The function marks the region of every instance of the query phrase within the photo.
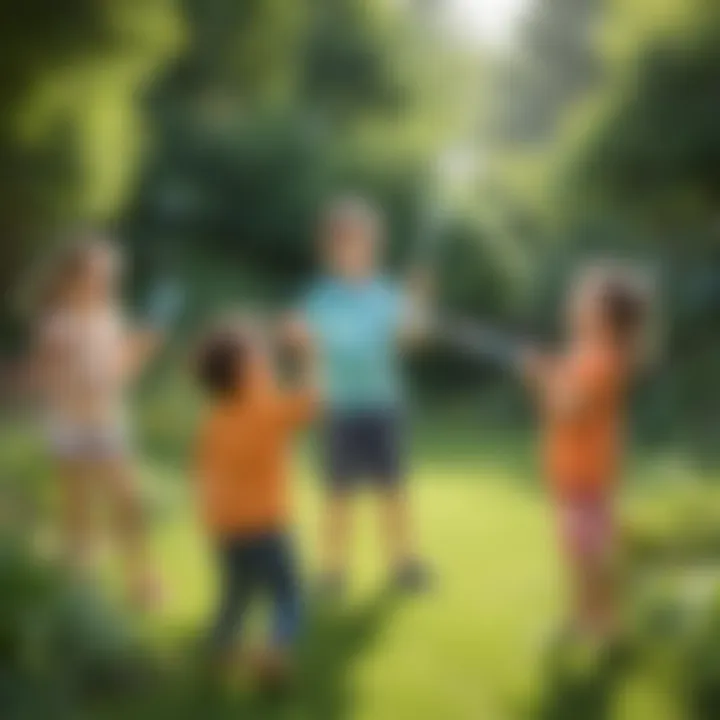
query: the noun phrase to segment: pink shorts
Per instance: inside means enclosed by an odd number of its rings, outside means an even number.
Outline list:
[[[594,496],[560,497],[557,501],[557,508],[561,543],[569,556],[580,559],[602,557],[611,551],[615,537],[615,528],[612,497],[603,495]]]

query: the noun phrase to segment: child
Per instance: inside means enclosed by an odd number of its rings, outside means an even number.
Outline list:
[[[302,384],[294,391],[281,391],[276,385],[271,357],[258,333],[248,326],[213,331],[202,345],[197,366],[199,380],[211,399],[210,412],[201,429],[199,441],[199,488],[204,518],[217,548],[222,587],[218,612],[211,633],[212,650],[223,660],[231,649],[235,633],[251,600],[261,593],[267,594],[273,605],[273,638],[259,669],[279,680],[288,669],[288,652],[296,636],[300,620],[299,590],[288,527],[290,514],[287,484],[286,456],[289,444],[296,430],[309,421],[315,410],[316,393],[312,386],[310,353],[305,353]]]
[[[537,396],[544,424],[544,459],[549,482],[555,498],[561,537],[569,565],[573,597],[573,629],[593,638],[606,639],[617,631],[616,600],[613,572],[616,532],[613,502],[621,465],[623,425],[628,387],[637,364],[639,347],[648,316],[647,300],[637,281],[618,272],[596,270],[581,277],[570,295],[568,306],[568,338],[565,350],[556,357],[528,356],[524,364],[525,373]]]
[[[297,338],[306,329],[318,345],[327,410],[322,430],[327,495],[323,532],[323,569],[321,590],[335,595],[343,590],[350,534],[350,497],[364,483],[369,483],[381,501],[383,530],[394,584],[409,590],[421,589],[427,580],[424,568],[416,557],[410,526],[408,502],[405,490],[403,393],[400,360],[401,337],[416,329],[405,294],[381,276],[380,269],[385,230],[380,216],[362,200],[344,198],[332,204],[321,220],[321,251],[325,274],[311,290],[292,329]]]
[[[152,600],[157,591],[156,580],[147,554],[146,531],[136,485],[124,404],[128,385],[156,347],[157,338],[154,332],[130,332],[123,321],[119,297],[121,258],[118,248],[105,238],[87,237],[63,249],[50,266],[43,286],[36,331],[37,346],[34,366],[42,395],[45,430],[51,453],[61,477],[65,517],[64,530],[68,559],[75,568],[85,569],[92,557],[91,521],[93,497],[99,490],[109,496],[127,559],[126,580],[132,600],[143,604]]]

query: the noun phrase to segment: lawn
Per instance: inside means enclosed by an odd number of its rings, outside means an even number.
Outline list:
[[[385,573],[371,498],[363,499],[358,506],[357,540],[350,597],[334,621],[345,625],[340,634],[355,636],[334,654],[332,673],[321,680],[338,686],[324,689],[341,705],[341,717],[363,718],[502,718],[510,709],[524,707],[537,693],[543,646],[558,618],[560,586],[553,548],[552,530],[541,497],[512,483],[498,471],[480,467],[446,469],[428,464],[420,467],[413,479],[413,498],[422,551],[437,575],[434,589],[420,598],[383,601]],[[196,526],[183,510],[163,524],[157,533],[157,551],[171,596],[161,622],[167,634],[203,627],[212,603],[213,581],[209,556]],[[307,471],[297,485],[298,529],[308,579],[312,579],[319,497]],[[323,643],[333,643],[333,637],[323,637]]]
[[[436,573],[435,587],[423,597],[391,599],[385,591],[385,570],[371,497],[359,500],[351,592],[342,607],[310,614],[309,627],[300,652],[300,666],[295,693],[278,705],[263,705],[245,688],[217,700],[215,712],[219,718],[244,709],[247,716],[381,720],[548,718],[607,717],[660,720],[683,717],[674,686],[665,686],[653,667],[643,665],[619,677],[609,677],[597,668],[568,685],[554,675],[550,660],[551,641],[562,619],[564,592],[549,507],[517,444],[513,456],[502,458],[509,448],[489,443],[482,452],[433,449],[421,454],[412,477],[412,496],[422,552]],[[167,608],[152,626],[159,643],[172,647],[201,633],[212,607],[214,582],[210,555],[183,497],[156,530],[156,550],[169,591]],[[297,531],[308,582],[316,566],[316,534],[321,500],[309,461],[300,459],[296,485]]]
[[[668,720],[689,718],[677,663],[656,662],[655,645],[621,672],[595,665],[569,674],[556,668],[551,642],[561,622],[565,597],[550,508],[538,483],[527,442],[487,439],[479,443],[470,432],[441,435],[434,431],[417,435],[411,484],[413,506],[421,550],[435,573],[434,588],[423,596],[398,598],[385,591],[385,566],[371,497],[359,498],[350,592],[337,608],[317,608],[308,603],[306,631],[298,652],[298,673],[293,690],[283,699],[265,699],[245,683],[219,687],[207,675],[199,648],[214,602],[215,582],[212,557],[192,507],[190,482],[184,467],[157,461],[144,465],[143,478],[157,508],[152,543],[167,591],[165,606],[142,625],[146,643],[160,656],[162,673],[143,693],[98,704],[90,718],[286,718],[290,720],[510,720],[517,718]],[[308,586],[317,568],[317,532],[321,499],[311,457],[301,451],[296,459],[294,484],[298,543]],[[645,509],[649,525],[657,524],[646,489],[641,489],[629,505]],[[260,612],[251,624],[249,643],[259,642],[264,622]]]

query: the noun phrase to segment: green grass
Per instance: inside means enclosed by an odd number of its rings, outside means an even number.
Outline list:
[[[503,720],[514,718],[613,718],[635,720],[670,720],[688,718],[679,663],[656,663],[651,650],[628,670],[599,667],[574,675],[554,666],[549,643],[562,620],[566,598],[551,509],[532,469],[530,445],[502,438],[473,443],[470,434],[449,433],[443,436],[420,429],[416,443],[411,497],[421,551],[437,575],[436,587],[425,596],[388,601],[383,594],[386,570],[371,496],[358,500],[351,591],[346,604],[331,617],[312,617],[301,651],[297,692],[277,707],[263,706],[250,691],[240,691],[217,709],[219,718],[242,709],[252,717],[328,718],[362,720],[432,720],[442,718]],[[214,583],[210,550],[189,508],[183,498],[158,528],[155,547],[170,594],[167,609],[152,627],[159,643],[167,646],[202,634],[212,610]],[[305,578],[311,580],[317,568],[317,534],[322,500],[311,462],[300,457],[294,486],[297,528]],[[647,491],[658,461],[638,463],[638,490],[628,494],[630,510],[676,507],[675,492]]]
[[[167,590],[166,605],[143,625],[148,644],[163,658],[161,675],[147,692],[102,703],[89,717],[126,718],[286,718],[290,720],[511,720],[515,718],[666,720],[691,718],[683,694],[683,675],[676,656],[656,649],[681,647],[681,642],[657,643],[627,670],[598,667],[569,673],[555,666],[549,643],[563,618],[565,591],[551,510],[532,467],[530,444],[505,437],[476,439],[473,432],[439,432],[432,426],[420,428],[415,441],[411,496],[420,549],[436,574],[436,588],[418,598],[390,598],[385,591],[386,570],[372,497],[358,499],[350,592],[346,602],[332,611],[309,608],[307,628],[300,649],[296,688],[285,700],[270,702],[248,687],[218,688],[208,682],[199,646],[213,610],[215,580],[211,548],[195,516],[189,478],[181,465],[147,465],[143,474],[158,507],[152,546]],[[661,459],[642,462],[639,483],[628,499],[632,513],[666,537],[665,510],[702,506],[704,498],[719,495],[698,485],[693,502],[677,499],[677,478],[671,478],[666,503],[654,478],[670,464]],[[294,483],[297,532],[305,579],[310,583],[317,568],[317,534],[322,500],[311,461],[303,451],[296,458]],[[18,477],[46,472],[31,456],[30,445],[25,446],[26,463],[14,441],[9,454]],[[652,597],[649,614],[675,608],[674,599]],[[250,627],[250,643],[262,641],[262,613]]]
[[[508,709],[526,705],[538,692],[544,644],[558,619],[560,587],[550,522],[540,497],[514,486],[499,473],[472,469],[445,471],[429,466],[419,470],[413,480],[413,503],[422,552],[437,575],[437,586],[425,596],[394,603],[376,616],[340,662],[344,665],[343,677],[335,679],[344,685],[355,718],[504,717]],[[203,629],[211,609],[214,580],[209,552],[197,525],[183,512],[158,530],[156,550],[170,594],[169,603],[161,622],[166,639],[182,631]],[[384,588],[385,570],[372,499],[359,502],[351,590],[346,610],[348,622],[371,609]],[[308,579],[316,566],[315,553],[320,500],[308,472],[296,486],[298,531]]]

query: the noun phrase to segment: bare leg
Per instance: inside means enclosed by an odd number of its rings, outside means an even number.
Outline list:
[[[323,573],[327,576],[333,576],[342,577],[347,567],[352,520],[350,503],[351,499],[346,492],[335,491],[330,494],[326,502],[323,519],[322,536],[323,558]]]
[[[80,460],[65,460],[60,463],[63,539],[63,549],[66,561],[72,570],[84,574],[91,568],[93,559],[92,492],[94,479],[91,465]]]
[[[146,605],[155,601],[158,588],[156,574],[149,555],[147,527],[134,471],[126,457],[109,461],[105,466],[105,475],[111,503],[114,522],[124,555],[126,567],[126,582],[132,600],[141,605]]]
[[[571,579],[572,625],[585,637],[602,639],[613,632],[615,619],[613,591],[611,587],[609,574],[598,558],[574,558],[571,567]]]
[[[381,492],[380,501],[381,529],[386,549],[386,555],[391,568],[400,569],[414,561],[415,555],[412,538],[409,502],[406,494],[402,488],[393,488]]]
[[[587,582],[587,610],[588,622],[594,629],[595,634],[605,639],[611,639],[618,631],[617,582],[615,571],[615,565],[612,556],[608,555],[597,559],[595,564],[588,569],[589,575]]]
[[[418,556],[415,548],[410,515],[410,505],[406,494],[402,488],[391,488],[381,494],[381,517],[388,561],[392,575],[392,581],[396,588],[405,592],[417,593],[427,590],[431,584],[431,578],[427,568]]]

